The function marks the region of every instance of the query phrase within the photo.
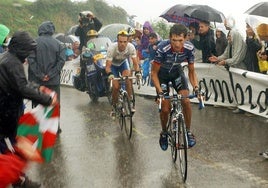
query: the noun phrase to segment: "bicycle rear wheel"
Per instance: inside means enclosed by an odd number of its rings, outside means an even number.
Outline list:
[[[181,114],[178,120],[178,124],[179,128],[178,137],[179,144],[178,149],[178,154],[180,170],[182,177],[183,181],[185,182],[187,178],[187,154],[188,142],[186,129],[184,119],[182,114]]]
[[[132,115],[133,115],[131,111],[131,104],[129,99],[127,93],[124,93],[123,98],[123,106],[122,111],[123,109],[123,121],[125,129],[126,134],[128,137],[128,139],[130,139],[132,135]]]
[[[121,108],[120,111],[118,115],[119,124],[121,131],[123,128],[124,122],[124,118],[123,111]]]
[[[175,163],[177,159],[177,155],[176,138],[176,126],[178,126],[177,122],[174,116],[174,113],[172,113],[169,118],[168,124],[169,138],[169,143],[171,150],[171,154],[173,162]]]

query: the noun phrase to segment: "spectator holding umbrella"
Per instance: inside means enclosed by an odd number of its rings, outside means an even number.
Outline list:
[[[205,63],[210,63],[209,57],[217,55],[216,54],[216,45],[214,37],[214,33],[212,29],[210,27],[210,23],[207,21],[203,21],[205,20],[201,21],[200,20],[199,27],[199,35],[200,37],[199,46],[202,52],[202,62]],[[197,47],[198,49],[198,46]]]

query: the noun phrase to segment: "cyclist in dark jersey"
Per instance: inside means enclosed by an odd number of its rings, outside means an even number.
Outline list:
[[[185,96],[189,95],[189,91],[187,79],[184,73],[182,68],[181,63],[188,62],[188,74],[189,80],[195,92],[198,92],[198,83],[196,73],[194,67],[194,45],[187,40],[188,29],[184,25],[174,24],[170,30],[169,36],[169,40],[162,41],[158,46],[155,57],[153,61],[152,66],[151,77],[156,89],[157,95],[161,98],[166,92],[161,88],[161,84],[166,84],[168,92],[168,82],[171,81],[173,85],[177,92]],[[163,100],[160,115],[162,130],[160,134],[160,138],[159,143],[162,150],[166,150],[168,147],[167,133],[166,126],[171,108],[170,100]],[[188,143],[189,147],[195,146],[195,138],[190,129],[192,112],[189,98],[182,101],[184,115],[188,138]]]

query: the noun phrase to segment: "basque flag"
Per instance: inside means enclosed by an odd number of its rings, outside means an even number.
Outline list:
[[[49,162],[51,161],[53,152],[53,147],[55,144],[59,122],[60,113],[59,108],[59,102],[58,105],[45,107],[41,105],[39,105],[35,108],[21,116],[19,121],[19,125],[17,131],[17,136],[25,137],[31,142],[33,147],[39,152],[42,157],[42,161]]]

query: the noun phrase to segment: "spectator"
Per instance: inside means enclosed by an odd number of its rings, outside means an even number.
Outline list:
[[[258,38],[253,29],[254,27],[254,23],[256,23],[255,18],[251,17],[247,17],[246,20],[246,39],[247,49],[246,54],[244,60],[247,70],[260,73],[260,71],[258,63],[257,51],[261,50],[262,46]]]
[[[58,101],[60,102],[60,74],[65,62],[65,49],[59,41],[52,37],[55,31],[55,25],[50,21],[45,21],[40,25],[38,29],[38,33],[39,37],[36,39],[37,43],[37,49],[35,53],[28,57],[29,67],[28,72],[29,80],[41,85],[45,86],[56,92],[58,97]],[[59,126],[58,133],[62,132],[61,131],[60,124]],[[38,104],[33,103],[33,106],[36,106]]]
[[[261,51],[261,49],[258,53],[258,62],[259,68],[261,73],[266,74],[268,70],[268,56],[266,52],[267,51]]]
[[[6,50],[4,50],[5,46],[5,44],[7,41],[7,37],[10,31],[9,28],[2,24],[0,24],[0,53],[2,53]]]
[[[158,37],[156,33],[153,32],[149,34],[149,44],[148,48],[149,54],[149,59],[150,61],[154,59],[156,53],[157,47],[158,43],[159,45],[160,40],[158,40]]]
[[[68,46],[65,51],[66,61],[70,61],[74,59],[75,57],[73,50],[72,51],[71,47]]]
[[[233,28],[234,25],[228,25],[230,24],[227,20],[225,23],[226,27],[229,31],[227,36],[228,42],[228,44],[224,52],[221,56],[215,57],[217,56],[213,56],[209,58],[210,61],[218,65],[224,66],[228,68],[229,67],[233,67],[242,69],[246,69],[246,64],[245,66],[244,60],[246,53],[247,47],[245,42],[242,36],[239,32],[239,31]],[[238,108],[237,108],[232,112],[237,113],[244,113],[244,111]]]
[[[13,147],[16,143],[16,138],[18,122],[19,118],[23,113],[23,100],[24,98],[32,100],[46,106],[51,105],[55,105],[57,101],[56,96],[52,98],[48,95],[41,92],[46,88],[40,86],[28,83],[24,70],[23,64],[30,53],[36,49],[36,42],[32,39],[28,33],[23,31],[19,31],[14,34],[8,46],[9,50],[5,52],[0,55],[0,124],[0,153],[4,154],[13,151]],[[16,181],[18,182],[10,182],[16,184],[12,187],[33,187],[33,188],[42,186],[39,183],[33,182],[21,172],[21,178]],[[15,150],[15,154],[17,154]]]
[[[79,50],[82,51],[83,46],[86,46],[87,44],[87,35],[88,31],[93,30],[97,31],[98,32],[102,26],[102,24],[94,14],[90,11],[84,11],[79,13],[79,26],[75,32],[75,35],[78,36],[79,36],[80,42]]]
[[[216,52],[217,56],[219,56],[223,54],[228,44],[228,41],[226,35],[223,31],[224,31],[224,28],[222,26],[218,26],[216,29]]]
[[[77,58],[81,53],[80,49],[79,51],[80,41],[76,40],[77,41],[74,41],[72,45],[72,49],[74,53],[74,58]]]
[[[141,44],[141,37],[137,35],[137,36],[134,37],[134,39],[136,43],[137,47],[136,45],[137,53],[137,57],[140,61],[142,59],[142,55],[140,50],[139,50],[141,47],[140,48]]]
[[[210,23],[207,21],[200,21],[199,26],[199,32],[200,40],[199,42],[200,48],[202,52],[202,62],[205,63],[210,63],[209,58],[210,57],[214,55],[215,57],[216,53],[216,45],[214,37],[214,33],[212,29],[210,29]]]
[[[142,55],[142,51],[144,50],[148,50],[149,42],[149,34],[153,32],[154,32],[149,21],[146,21],[143,26],[143,30],[141,38],[141,44],[139,50]],[[142,58],[143,60],[143,57]]]
[[[246,68],[244,62],[243,62],[246,52],[246,44],[241,35],[237,30],[234,30],[230,31],[227,37],[228,41],[228,44],[223,54],[222,55],[217,57],[215,56],[210,57],[209,60],[210,61],[217,64],[217,65],[221,65],[234,67],[244,69]]]
[[[229,66],[237,68],[246,69],[246,67],[244,61],[243,61],[245,57],[246,51],[246,44],[242,36],[239,32],[239,31],[235,29],[235,22],[233,18],[232,17],[228,17],[224,22],[226,29],[229,30],[227,37],[228,40],[228,44],[224,52],[221,56],[215,57],[217,56],[213,56],[209,58],[209,61],[215,63],[219,65]]]
[[[189,25],[189,35],[188,33],[189,40],[194,46],[195,47],[194,54],[195,58],[195,62],[202,62],[202,53],[201,48],[199,43],[200,39],[200,37],[198,33],[199,28],[199,24],[195,22]]]

